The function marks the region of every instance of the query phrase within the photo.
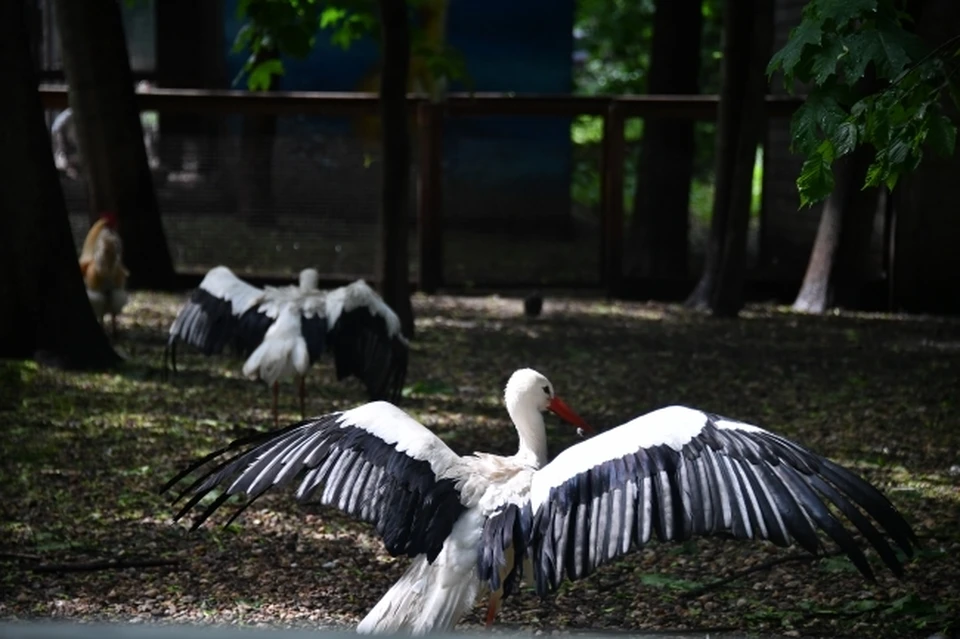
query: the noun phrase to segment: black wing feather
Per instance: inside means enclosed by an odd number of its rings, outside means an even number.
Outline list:
[[[175,502],[193,492],[191,497],[174,518],[179,520],[217,488],[224,490],[194,521],[193,528],[198,527],[233,495],[242,495],[246,498],[230,521],[269,489],[300,480],[296,498],[302,503],[310,503],[322,488],[320,503],[337,507],[351,515],[374,524],[390,554],[414,556],[424,553],[432,563],[464,509],[453,480],[436,478],[428,462],[412,458],[361,427],[341,424],[341,413],[334,413],[283,428],[243,438],[194,462],[165,485],[160,492],[168,490],[192,472],[199,471],[201,475],[176,495]],[[376,486],[366,479],[375,472],[377,476]],[[364,481],[356,481],[364,474]]]
[[[337,378],[341,380],[353,375],[364,384],[371,398],[397,402],[400,398],[406,376],[408,359],[408,346],[400,335],[390,335],[386,321],[382,316],[372,313],[366,306],[360,306],[349,311],[342,312],[327,334],[328,346],[334,353]]]
[[[716,424],[725,418],[704,414],[704,428],[679,450],[665,445],[650,446],[604,462],[550,487],[548,496],[531,518],[532,526],[525,539],[526,553],[533,553],[536,590],[542,595],[558,588],[564,576],[579,580],[603,563],[648,543],[645,526],[662,541],[684,540],[693,535],[726,536],[742,539],[766,539],[784,547],[794,541],[815,555],[824,549],[818,529],[832,539],[867,579],[874,579],[872,570],[856,538],[827,505],[831,504],[857,529],[896,575],[902,575],[902,566],[892,548],[870,519],[875,520],[909,558],[917,541],[908,523],[880,491],[852,472],[779,435],[761,430],[721,428]],[[633,500],[615,508],[614,490]],[[480,574],[493,585],[496,576],[488,570]],[[723,517],[724,498],[729,499],[729,518]],[[596,523],[585,526],[576,524],[585,516]]]

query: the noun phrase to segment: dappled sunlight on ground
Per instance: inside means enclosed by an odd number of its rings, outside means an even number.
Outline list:
[[[686,404],[765,426],[852,467],[883,489],[914,525],[923,545],[901,582],[877,566],[878,583],[865,582],[846,559],[808,560],[769,545],[707,540],[650,546],[541,602],[530,591],[506,600],[499,619],[504,629],[540,631],[726,629],[756,633],[882,637],[927,636],[960,616],[960,395],[960,321],[853,313],[810,318],[779,307],[750,306],[739,321],[712,319],[674,305],[597,300],[549,293],[540,318],[524,317],[522,296],[414,296],[417,327],[402,406],[462,454],[478,450],[504,454],[516,452],[516,437],[501,402],[502,389],[512,370],[529,365],[548,375],[561,396],[590,423],[605,430],[664,404]],[[18,364],[21,396],[17,409],[0,414],[5,440],[0,459],[0,617],[280,625],[345,628],[354,625],[404,569],[407,560],[387,557],[372,529],[326,508],[297,506],[287,491],[265,497],[226,529],[227,512],[194,533],[170,519],[175,510],[157,489],[189,461],[246,434],[272,425],[269,388],[243,379],[237,357],[205,358],[183,345],[178,352],[179,375],[164,383],[160,371],[167,328],[186,296],[136,293],[120,322],[119,348],[130,358],[124,369],[109,373],[66,373]],[[367,401],[358,381],[336,382],[331,361],[320,360],[307,379],[307,413],[321,414]],[[79,572],[36,572],[31,566],[99,560],[171,559],[174,565]],[[575,431],[551,417],[548,421],[551,455],[578,440]],[[300,418],[295,384],[281,383],[281,422]],[[697,596],[696,589],[742,569],[791,557]],[[483,617],[482,603],[466,618],[463,628],[478,630]]]

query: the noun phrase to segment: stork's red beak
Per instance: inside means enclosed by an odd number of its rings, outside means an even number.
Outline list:
[[[562,419],[592,434],[597,432],[590,426],[565,403],[559,397],[553,396],[549,402],[547,408]]]

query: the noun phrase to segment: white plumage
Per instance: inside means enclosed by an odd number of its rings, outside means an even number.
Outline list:
[[[306,342],[302,335],[300,317],[291,306],[285,306],[280,312],[276,320],[267,330],[262,342],[245,361],[242,370],[243,374],[251,379],[260,379],[269,384],[273,384],[280,380],[294,375],[305,376],[310,364],[309,356]]]
[[[714,535],[770,540],[782,546],[797,543],[815,554],[823,548],[817,531],[825,531],[868,578],[873,573],[858,543],[826,504],[831,504],[857,528],[893,572],[902,574],[900,561],[874,522],[909,556],[916,541],[912,529],[885,496],[859,476],[768,430],[677,405],[655,411],[567,449],[548,465],[543,412],[549,410],[582,429],[590,427],[555,395],[550,381],[527,368],[512,374],[503,396],[521,441],[516,455],[505,457],[480,453],[460,457],[417,421],[388,402],[376,402],[239,441],[191,465],[168,483],[165,490],[196,469],[204,472],[178,495],[194,494],[175,517],[180,519],[216,487],[226,488],[193,522],[197,528],[231,495],[242,494],[248,498],[230,521],[265,490],[298,481],[297,500],[327,504],[375,525],[389,553],[413,557],[410,567],[357,626],[360,632],[407,632],[418,634],[451,629],[479,595],[490,594],[486,623],[491,624],[502,597],[516,591],[528,564],[541,597],[556,589],[564,578],[581,579],[599,566],[648,543],[654,534],[662,541]]]
[[[352,375],[362,381],[373,399],[399,399],[406,373],[409,344],[401,332],[399,318],[365,282],[360,280],[332,291],[318,290],[319,275],[315,269],[303,269],[297,286],[257,288],[240,279],[227,267],[219,266],[209,271],[171,326],[163,363],[166,372],[168,356],[176,372],[176,345],[180,340],[199,348],[205,355],[220,354],[228,344],[247,358],[242,373],[252,379],[261,379],[273,386],[275,422],[279,380],[291,376],[299,377],[301,412],[304,413],[304,378],[309,366],[325,352],[333,351],[338,380]]]

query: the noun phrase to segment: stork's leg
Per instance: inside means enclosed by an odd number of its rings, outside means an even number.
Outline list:
[[[116,314],[111,314],[111,326],[113,339],[115,340],[117,336]]]
[[[278,399],[279,385],[277,380],[273,384],[273,411],[275,427],[278,427]]]
[[[305,419],[305,376],[301,376],[299,383],[299,393],[301,413],[301,419]]]
[[[501,590],[490,594],[485,621],[485,628],[489,628],[493,625],[496,615],[499,610],[503,591]]]

